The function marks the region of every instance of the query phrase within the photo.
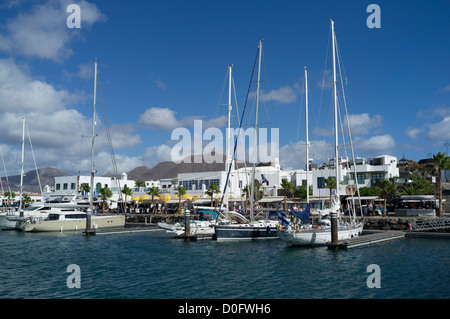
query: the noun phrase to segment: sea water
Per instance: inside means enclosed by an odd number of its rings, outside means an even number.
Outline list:
[[[125,234],[86,236],[80,232],[62,233],[25,233],[13,231],[0,231],[0,298],[40,299],[44,298],[71,299],[288,299],[323,299],[342,298],[365,299],[409,299],[413,298],[438,299],[450,297],[450,242],[446,239],[400,239],[358,248],[336,251],[321,247],[293,247],[279,239],[263,240],[220,242],[212,240],[189,242],[169,237],[165,231],[155,230],[150,232]],[[371,270],[370,265],[378,265],[377,273]],[[377,281],[378,287],[371,286],[374,277]]]

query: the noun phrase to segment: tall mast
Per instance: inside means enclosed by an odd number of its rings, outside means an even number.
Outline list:
[[[310,148],[309,141],[309,135],[308,130],[309,132],[308,123],[308,116],[309,112],[308,107],[308,90],[307,73],[307,69],[305,65],[304,69],[305,75],[305,102],[306,124],[305,122],[306,128],[306,182],[307,180],[306,187],[306,192],[307,204],[309,204],[309,146]]]
[[[332,41],[333,63],[333,86],[334,108],[334,121],[335,143],[335,159],[336,181],[336,195],[339,196],[339,187],[338,187],[340,179],[339,173],[338,152],[338,121],[337,98],[337,87],[336,72],[335,39],[334,21],[331,19],[332,31]]]
[[[250,219],[253,220],[254,210],[254,199],[255,189],[254,191],[255,183],[255,169],[257,158],[257,143],[258,121],[258,114],[259,100],[260,82],[261,62],[262,48],[263,40],[260,39],[258,49],[259,47],[259,51],[258,74],[257,85],[256,100],[255,123],[254,141],[253,152],[253,163],[251,179],[251,194],[250,203],[251,207],[250,212]]]
[[[231,138],[231,114],[232,106],[231,102],[232,82],[232,66],[228,66],[228,70],[229,74],[228,75],[229,79],[228,98],[228,125],[226,135],[226,151],[225,172],[227,172],[230,168],[230,164],[232,163],[230,142]],[[228,179],[227,182],[227,187],[225,190],[226,195],[225,197],[225,201],[227,209],[227,212],[229,209],[229,205],[228,196],[229,198],[230,184]],[[226,176],[229,176],[228,172]]]
[[[339,185],[340,179],[339,174],[338,151],[338,125],[337,102],[336,77],[336,68],[335,45],[335,37],[334,22],[335,21],[331,20],[332,36],[332,41],[333,63],[333,84],[334,106],[335,144],[335,159],[336,181],[336,197],[338,201],[339,209],[340,211],[340,202]],[[336,244],[338,240],[337,227],[337,212],[332,209],[330,214],[331,220],[331,242]],[[331,207],[333,207],[331,204],[330,202]]]
[[[19,213],[22,218],[23,215],[22,205],[23,203],[23,186],[24,166],[24,162],[25,136],[25,129],[26,121],[25,117],[22,117],[23,127],[22,141],[21,168],[20,187],[20,194],[19,209]]]
[[[89,235],[91,232],[91,217],[93,210],[93,201],[94,183],[95,169],[94,160],[95,148],[94,150],[95,143],[95,139],[96,133],[95,135],[96,117],[96,108],[97,100],[96,102],[97,82],[98,78],[97,65],[97,61],[95,61],[94,66],[94,96],[93,111],[92,134],[91,157],[91,170],[90,191],[89,200],[90,208],[87,213],[86,228],[86,235]]]

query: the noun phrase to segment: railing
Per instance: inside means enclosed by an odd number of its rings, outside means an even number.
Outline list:
[[[443,217],[445,218],[440,218],[420,219],[416,220],[411,223],[412,229],[414,231],[421,231],[434,230],[450,228],[450,218],[449,218]]]

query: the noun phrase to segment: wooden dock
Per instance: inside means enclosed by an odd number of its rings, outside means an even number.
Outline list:
[[[403,238],[405,237],[405,232],[399,231],[370,231],[370,233],[364,234],[358,237],[353,237],[355,238],[341,240],[336,243],[327,243],[328,249],[346,249],[359,247],[373,244],[396,239]]]
[[[97,229],[93,231],[93,235],[99,235],[118,234],[135,233],[144,232],[148,232],[160,230],[161,229],[153,225],[143,225],[141,226],[130,226],[126,227],[110,228]],[[85,233],[84,230],[83,233]]]

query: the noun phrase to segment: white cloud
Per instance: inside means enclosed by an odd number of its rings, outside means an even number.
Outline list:
[[[153,128],[165,130],[170,130],[180,126],[175,116],[177,112],[174,111],[168,108],[151,107],[153,108],[148,109],[142,114],[140,116],[139,122],[148,125]]]
[[[18,174],[18,162],[21,157],[20,153],[22,133],[22,116],[27,117],[27,125],[31,138],[38,167],[55,167],[71,173],[76,173],[80,170],[90,166],[90,141],[92,118],[85,116],[70,105],[87,98],[83,95],[73,94],[65,90],[59,89],[42,80],[36,80],[30,75],[25,67],[20,67],[11,59],[0,59],[0,145],[4,148],[9,150],[5,159],[8,172],[12,174]],[[110,129],[114,150],[132,147],[141,143],[141,137],[135,133],[132,125],[114,125]],[[104,126],[98,119],[98,137],[96,141],[96,148],[99,154],[108,147]],[[27,145],[26,158],[26,169],[34,169],[32,158]],[[102,166],[110,162],[99,161],[99,172]],[[122,155],[116,154],[118,158],[123,159]],[[134,162],[129,158],[129,164]],[[28,136],[25,140],[28,144]],[[124,159],[123,164],[128,162]]]
[[[406,134],[412,139],[417,139],[419,134],[420,134],[424,131],[423,128],[412,127],[408,127],[406,130]]]
[[[439,90],[438,93],[442,93],[444,94],[450,92],[450,84],[447,85]]]
[[[43,81],[33,79],[29,74],[25,66],[18,66],[13,59],[0,59],[0,103],[3,112],[14,111],[30,112],[34,111],[45,112],[53,112],[64,109],[64,105],[76,103],[85,97],[84,96],[72,94],[65,90],[57,90],[51,85]]]
[[[380,115],[375,115],[372,117],[367,113],[363,113],[361,114],[349,114],[349,121],[352,135],[367,135],[372,129],[377,128],[382,128],[383,117]]]
[[[281,168],[286,170],[293,169],[306,169],[306,145],[305,141],[299,141],[299,142],[287,144],[280,148],[280,160]],[[323,163],[328,163],[328,159],[334,157],[334,147],[326,142],[324,141],[310,141],[310,159],[320,167]]]
[[[66,11],[67,6],[74,1],[68,0],[53,0],[42,4],[36,5],[31,8],[30,12],[20,13],[16,16],[6,21],[5,28],[6,32],[0,35],[0,50],[11,52],[29,57],[35,57],[57,61],[59,62],[69,57],[73,53],[68,45],[73,38],[81,36],[83,28],[89,28],[94,22],[106,20],[105,16],[99,11],[95,5],[83,0],[76,3],[80,6],[81,14],[81,29],[72,30],[67,28],[66,21],[69,15]]]
[[[273,101],[278,102],[283,104],[287,104],[295,102],[297,98],[297,94],[295,93],[294,89],[288,86],[284,86],[266,93],[267,92],[261,92],[261,100],[267,102]]]
[[[387,134],[385,135],[373,136],[369,138],[365,139],[358,139],[354,141],[354,148],[356,153],[360,153],[369,156],[377,156],[381,154],[390,154],[394,152],[396,145],[396,143],[392,136]]]
[[[446,141],[450,140],[450,116],[448,116],[443,118],[440,122],[428,125],[428,132],[426,136],[428,140],[435,141],[435,142],[440,141]]]
[[[176,118],[177,112],[169,108],[152,107],[152,108],[147,109],[144,113],[140,115],[139,122],[146,125],[150,128],[164,130],[172,130],[176,128],[184,127],[193,126],[194,120],[202,120],[202,124],[202,130],[212,127],[222,128],[226,126],[227,120],[227,116],[221,116],[207,120],[203,120],[203,116],[189,116],[179,119]]]

